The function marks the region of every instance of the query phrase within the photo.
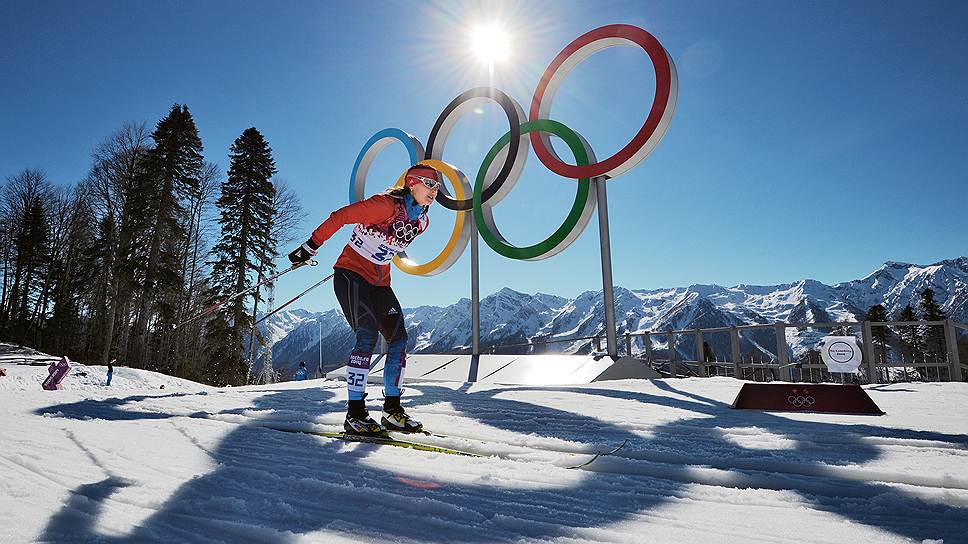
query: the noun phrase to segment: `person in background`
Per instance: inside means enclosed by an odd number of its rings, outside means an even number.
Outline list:
[[[308,379],[308,371],[305,362],[300,362],[297,370],[295,374],[295,381],[301,381]]]
[[[108,364],[107,376],[105,386],[111,386],[111,384],[113,376],[113,364],[115,361],[115,359],[112,359]]]

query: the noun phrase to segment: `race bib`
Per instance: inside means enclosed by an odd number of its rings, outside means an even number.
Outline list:
[[[363,257],[371,262],[381,265],[390,263],[395,255],[406,248],[406,244],[401,245],[392,241],[390,237],[365,227],[361,225],[357,225],[352,234],[349,243],[352,248]]]
[[[406,209],[397,201],[395,217],[383,223],[366,225],[362,224],[357,224],[353,231],[348,245],[367,260],[378,265],[386,265],[390,263],[396,254],[404,251],[411,242],[429,226],[429,219],[425,213],[413,220],[408,219]]]
[[[367,353],[352,352],[350,356],[346,373],[346,379],[349,391],[354,392],[365,393],[367,380],[370,369],[370,364],[371,354]]]

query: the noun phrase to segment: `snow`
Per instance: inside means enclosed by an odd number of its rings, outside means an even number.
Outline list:
[[[968,383],[876,384],[865,389],[887,414],[874,416],[739,411],[729,408],[742,383],[728,378],[602,382],[581,386],[551,387],[424,383],[407,388],[403,404],[428,427],[449,437],[420,437],[420,441],[489,456],[472,458],[329,440],[314,435],[274,430],[337,430],[345,408],[345,386],[342,382],[318,380],[236,388],[213,388],[146,371],[116,366],[113,385],[103,387],[104,367],[76,365],[58,392],[40,390],[47,367],[16,364],[45,358],[40,354],[5,355],[0,362],[7,375],[0,378],[0,542],[494,542],[619,543],[768,542],[827,543],[968,542]],[[565,469],[625,440],[629,443],[615,455],[599,458],[583,469]]]
[[[107,371],[107,366],[94,365],[90,366],[71,361],[71,370],[62,382],[64,389],[94,393],[106,391],[143,391],[150,390],[181,391],[193,393],[204,391],[213,391],[217,389],[198,383],[154,372],[117,366],[114,367],[112,386],[108,388],[104,387]],[[6,391],[36,391],[41,389],[41,385],[48,375],[48,364],[60,358],[55,359],[48,356],[26,358],[40,365],[34,366],[20,362],[12,362],[10,355],[0,355],[0,368],[5,368],[6,376],[0,378],[0,390],[6,395]]]

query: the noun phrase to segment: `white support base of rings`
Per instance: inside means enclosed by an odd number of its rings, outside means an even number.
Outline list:
[[[492,383],[514,385],[562,385],[583,384],[607,380],[630,379],[655,379],[661,377],[639,360],[623,357],[616,360],[606,356],[576,355],[479,355],[476,380],[469,379],[472,368],[472,355],[408,354],[406,383],[433,381]],[[384,355],[374,355],[367,383],[374,384],[383,384]],[[326,378],[345,379],[345,366],[327,373]]]

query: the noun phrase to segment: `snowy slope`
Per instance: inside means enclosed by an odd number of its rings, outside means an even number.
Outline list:
[[[956,383],[894,384],[866,388],[887,416],[762,413],[729,409],[740,383],[727,378],[609,382],[573,387],[506,387],[433,383],[408,386],[404,404],[431,429],[443,429],[452,438],[424,440],[490,456],[480,459],[340,442],[265,428],[333,430],[340,424],[345,404],[344,384],[321,380],[229,389],[158,389],[158,376],[128,369],[112,389],[80,384],[56,392],[6,387],[0,396],[0,542],[274,542],[307,543],[394,542],[719,543],[968,542],[968,433],[963,416],[968,410],[968,386]],[[626,439],[629,444],[617,455],[598,459],[583,470],[564,469]],[[31,383],[39,383],[46,368],[0,364]]]
[[[313,313],[306,319],[300,320],[287,335],[273,345],[273,366],[285,380],[292,379],[300,361],[305,362],[310,369],[316,369],[319,361],[320,334],[322,334],[322,345],[326,347],[326,353],[336,352],[342,354],[348,354],[355,340],[341,312],[333,310],[320,313]],[[336,362],[331,358],[327,358],[330,371]],[[255,366],[257,374],[261,366],[261,360]]]
[[[28,348],[17,347],[11,344],[0,343],[0,367],[6,371],[6,376],[0,377],[0,391],[5,392],[41,390],[41,385],[48,375],[48,364],[60,359]],[[209,386],[155,372],[118,366],[114,368],[111,390],[128,392],[154,390],[177,391],[194,393],[213,389]],[[85,365],[78,362],[70,361],[71,369],[62,382],[63,387],[72,391],[99,392],[105,391],[107,367],[98,365]]]
[[[834,285],[834,289],[841,293],[844,299],[853,305],[865,309],[876,303],[884,304],[890,315],[897,315],[906,304],[916,307],[919,294],[926,288],[931,288],[935,293],[948,295],[937,297],[944,312],[964,322],[968,320],[968,257],[961,257],[924,266],[905,263],[889,262],[863,279]]]
[[[276,313],[262,324],[260,326],[263,334],[269,344],[274,344],[281,340],[297,327],[305,322],[316,319],[316,314],[303,309],[294,309],[292,310],[282,310]],[[265,314],[260,312],[257,318],[262,318]]]

